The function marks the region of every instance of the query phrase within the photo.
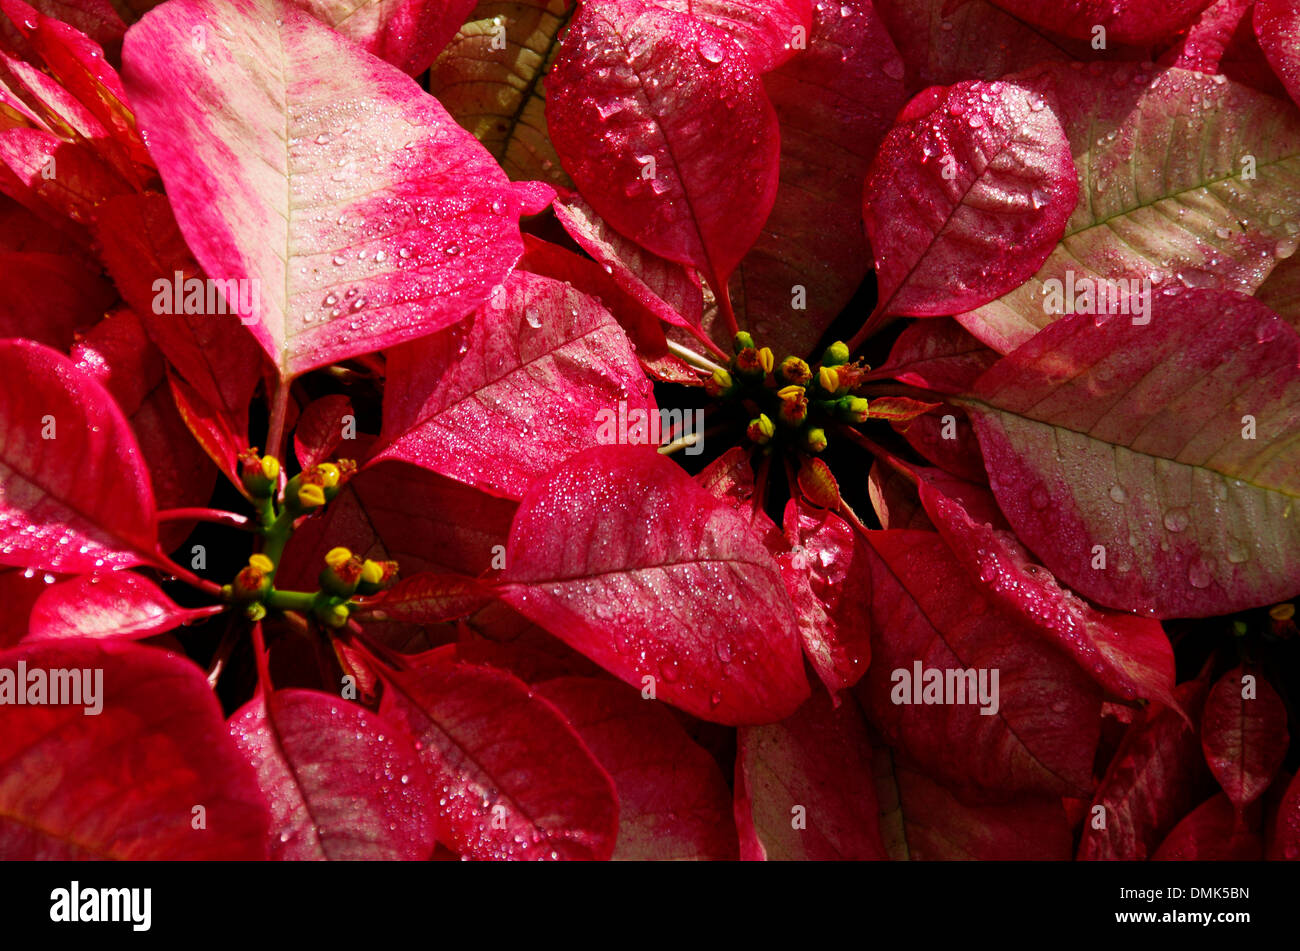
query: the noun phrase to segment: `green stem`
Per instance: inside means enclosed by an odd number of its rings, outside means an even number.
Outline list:
[[[317,604],[320,597],[319,592],[282,591],[273,588],[264,600],[264,604],[269,608],[285,611],[312,611]]]
[[[279,514],[265,531],[266,539],[266,545],[263,552],[272,562],[276,567],[277,571],[287,543],[293,532],[294,516],[286,510]],[[275,575],[273,571],[272,582]]]

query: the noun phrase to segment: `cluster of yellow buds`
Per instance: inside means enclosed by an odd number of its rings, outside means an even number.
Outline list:
[[[826,431],[820,423],[835,421],[853,424],[864,422],[868,417],[868,401],[852,393],[864,380],[867,368],[858,362],[850,363],[848,347],[841,341],[828,346],[816,367],[799,357],[787,356],[778,363],[771,349],[757,347],[750,333],[739,332],[733,340],[734,355],[726,368],[717,368],[705,385],[706,391],[715,398],[744,400],[747,406],[760,410],[747,425],[747,437],[756,445],[768,447],[778,438],[807,452],[821,453],[828,444]]]
[[[340,459],[338,463],[324,462],[300,473],[288,482],[285,492],[285,506],[295,515],[306,514],[322,507],[336,497],[342,486],[356,471],[356,462]]]

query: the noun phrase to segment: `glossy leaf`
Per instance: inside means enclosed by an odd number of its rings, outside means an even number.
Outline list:
[[[868,490],[872,505],[883,529],[905,529],[934,530],[933,526],[920,503],[914,483],[891,466],[877,461],[872,464],[868,477]]]
[[[434,653],[405,673],[386,675],[381,714],[405,726],[414,737],[438,799],[438,839],[464,856],[479,859],[608,859],[614,850],[618,824],[618,803],[614,783],[560,712],[517,679],[504,672],[452,662],[445,653]]]
[[[337,448],[345,458],[349,451],[350,440],[345,441],[347,433],[351,433],[355,437],[356,417],[350,400],[345,394],[330,394],[313,401],[305,407],[294,431],[294,443],[295,455],[300,465],[305,469],[330,459]]]
[[[492,567],[498,545],[504,546],[516,505],[408,464],[387,462],[367,468],[351,479],[325,512],[298,528],[286,549],[285,566],[280,583],[291,588],[314,590],[326,553],[335,546],[345,546],[360,556],[378,561],[397,560],[405,577],[429,570],[476,575]]]
[[[764,72],[775,68],[800,52],[799,39],[808,40],[813,4],[808,0],[652,0],[657,6],[699,18],[730,37],[746,54],[757,71]]]
[[[580,5],[547,81],[547,120],[552,140],[570,176],[597,213],[614,227],[655,254],[699,268],[714,289],[725,287],[732,271],[752,245],[774,201],[778,181],[779,138],[776,115],[748,59],[726,34],[693,17],[625,0]]]
[[[1289,745],[1286,707],[1276,690],[1259,671],[1239,666],[1224,674],[1211,688],[1203,714],[1201,740],[1207,763],[1234,806],[1240,809],[1257,799],[1266,790],[1281,766]]]
[[[1117,3],[1112,0],[992,0],[996,5],[1021,19],[1078,39],[1094,38],[1097,25],[1105,28],[1104,36],[1123,43],[1151,43],[1170,38],[1188,25],[1199,11],[1207,5],[1208,0],[1166,0],[1158,3],[1138,2]]]
[[[370,58],[318,21],[278,0],[175,0],[149,13],[129,34],[124,50],[125,79],[183,233],[200,264],[212,279],[241,281],[239,312],[286,379],[310,369],[432,332],[460,320],[490,294],[522,252],[516,219],[548,195],[511,185],[489,155],[407,76]],[[190,29],[198,21],[207,22],[196,41]]]
[[[1258,40],[1270,64],[1292,98],[1300,104],[1300,53],[1297,49],[1297,43],[1300,39],[1300,4],[1293,0],[1257,0],[1254,8],[1253,23]]]
[[[737,853],[735,831],[729,819],[731,792],[715,760],[691,738],[666,708],[641,698],[635,690],[612,681],[567,676],[539,684],[535,691],[559,709],[614,780],[619,799],[619,834],[613,860],[733,860]]]
[[[871,167],[864,191],[866,230],[875,254],[879,293],[878,313],[920,316],[944,315],[975,307],[1019,286],[1052,251],[1079,194],[1068,142],[1056,116],[1035,92],[1016,82],[968,82],[923,92],[904,108]]]
[[[833,694],[856,683],[867,670],[871,654],[865,553],[853,529],[835,513],[817,510],[794,499],[786,505],[784,530],[789,549],[776,558],[795,607],[804,651],[825,687]]]
[[[1263,858],[1263,843],[1257,830],[1242,826],[1238,813],[1230,799],[1224,793],[1218,793],[1184,817],[1165,839],[1151,857],[1155,861],[1258,861]]]
[[[564,0],[483,0],[474,9],[474,19],[464,24],[435,62],[429,76],[429,88],[451,115],[489,150],[512,180],[536,179],[567,188],[572,185],[549,138],[545,117],[545,76],[560,47],[561,36],[577,6]]]
[[[1070,825],[1060,799],[1041,797],[1021,798],[1006,804],[968,804],[916,768],[907,766],[885,747],[877,747],[873,754],[881,836],[888,858],[895,861],[1058,861],[1070,858],[1072,839]]]
[[[1292,778],[1278,806],[1273,834],[1269,846],[1269,858],[1278,858],[1291,861],[1300,860],[1300,779]]]
[[[1172,709],[1152,706],[1130,727],[1095,796],[1085,821],[1078,859],[1144,861],[1193,806],[1207,796],[1213,787],[1199,747],[1198,731]],[[1176,702],[1199,724],[1199,714],[1205,698],[1207,684],[1203,679],[1180,684],[1175,691]]]
[[[152,559],[156,545],[154,502],[147,471],[129,424],[103,386],[60,354],[40,345],[19,340],[0,342],[0,526],[0,562],[41,569],[77,572],[103,567],[124,567]]]
[[[660,322],[672,309],[640,295],[635,287],[625,290],[615,278],[604,267],[589,258],[567,250],[559,245],[525,234],[525,255],[518,267],[523,270],[568,283],[586,295],[595,299],[609,309],[626,333],[643,369],[654,379],[694,386],[702,385],[700,374],[670,352],[664,326]],[[702,307],[702,293],[697,282],[691,281],[690,291],[697,299],[694,306],[697,311]],[[558,198],[555,206],[558,220],[562,220]],[[684,271],[679,265],[663,262],[667,266]],[[625,239],[620,240],[628,247],[637,247]]]
[[[936,480],[922,479],[918,490],[927,513],[969,574],[979,582],[982,591],[1000,608],[1016,616],[1047,641],[1065,651],[1094,680],[1111,693],[1129,700],[1139,697],[1171,705],[1175,674],[1174,653],[1159,621],[1095,608],[1060,585],[1045,568],[1033,561],[1011,533],[982,520],[979,511],[970,512]],[[986,505],[993,507],[992,496],[974,485],[968,491],[988,496]]]
[[[424,73],[475,7],[475,0],[293,0],[294,4],[310,12],[364,49],[413,76]]]
[[[820,690],[793,715],[778,723],[741,729],[738,738],[735,813],[741,840],[742,860],[874,860],[886,857],[877,823],[870,743],[862,713],[852,698],[833,708],[830,699]]]
[[[88,717],[85,704],[6,707],[4,730],[0,732],[0,855],[7,860],[117,859],[122,860],[253,860],[266,858],[267,809],[252,774],[226,734],[220,708],[201,671],[189,661],[159,650],[126,644],[73,640],[26,645],[0,652],[0,669],[16,677],[21,662],[30,680],[34,671],[72,670],[82,685],[89,672],[101,711]],[[195,804],[204,806],[204,828],[194,828]]]
[[[1044,643],[1024,620],[997,607],[969,576],[937,533],[892,530],[868,533],[871,596],[872,664],[857,690],[871,720],[895,749],[923,765],[930,775],[956,791],[988,801],[1021,793],[1074,794],[1090,788],[1092,754],[1098,739],[1099,692],[1061,651]],[[925,703],[924,689],[933,669],[954,689]],[[973,671],[959,683],[947,671]],[[985,694],[977,695],[982,670]]]
[[[375,458],[408,461],[496,494],[520,499],[533,481],[579,450],[630,436],[617,423],[634,413],[656,415],[651,389],[623,333],[607,310],[589,297],[552,279],[519,272],[467,323],[392,351],[388,359],[384,427]]]
[[[774,204],[755,243],[742,260],[731,282],[730,294],[738,318],[765,345],[784,355],[808,356],[824,331],[846,306],[870,269],[871,259],[858,210],[863,181],[873,156],[904,101],[902,62],[871,3],[861,0],[835,3],[815,2],[805,50],[763,77],[763,87],[772,102],[780,124],[780,181]]]
[[[639,690],[653,683],[657,696],[700,718],[728,724],[769,722],[790,714],[807,695],[794,614],[776,563],[734,510],[705,491],[672,462],[646,448],[611,446],[589,450],[569,460],[545,480],[535,484],[522,502],[511,531],[500,595],[520,612]],[[675,512],[675,519],[657,517],[663,511]]]
[[[0,338],[23,337],[60,349],[66,349],[72,344],[75,334],[99,320],[116,299],[115,290],[82,260],[70,254],[21,253],[0,253],[0,282],[6,290],[0,302]]]
[[[883,379],[890,378],[945,394],[956,394],[966,391],[979,375],[998,359],[998,354],[976,339],[955,322],[945,319],[917,321],[906,327],[895,342],[888,359],[870,372],[869,379]]]
[[[1060,37],[1017,18],[985,0],[969,0],[958,5],[945,0],[871,0],[905,61],[907,90],[914,92],[933,85],[947,85],[969,79],[994,80],[1046,61],[1071,58]],[[1102,54],[1083,45],[1090,60]],[[979,37],[979,43],[971,43],[971,37]]]
[[[645,250],[613,229],[579,195],[566,195],[556,199],[554,206],[556,216],[567,232],[594,260],[605,268],[617,286],[643,305],[662,321],[680,326],[700,328],[703,317],[703,294],[697,279],[693,279],[686,267]]]
[[[120,292],[135,311],[153,341],[215,416],[214,423],[234,434],[237,442],[245,442],[248,425],[248,405],[261,378],[264,357],[256,340],[235,314],[209,311],[206,289],[197,312],[187,312],[195,282],[206,278],[187,247],[166,196],[154,192],[114,197],[98,209],[93,231],[102,249],[101,257]]]
[[[220,612],[221,605],[187,610],[174,603],[162,590],[141,575],[128,571],[84,575],[47,587],[34,603],[29,620],[30,639],[81,637],[113,637],[139,639],[153,636]]]
[[[1284,102],[1219,76],[1119,63],[1091,72],[1049,65],[1018,76],[1017,81],[1033,87],[1061,118],[1080,177],[1079,198],[1060,241],[1035,275],[998,300],[959,317],[964,326],[985,343],[1005,354],[1064,313],[1115,313],[1145,319],[1160,297],[1180,297],[1189,289],[1221,288],[1249,293],[1261,284],[1274,266],[1297,250],[1296,222],[1288,210],[1300,206],[1300,116]]]
[[[364,708],[314,690],[289,689],[255,697],[231,717],[228,730],[243,757],[252,765],[271,814],[269,850],[273,860],[426,860],[434,848],[434,796],[411,739],[384,718]]]
[[[1268,65],[1255,34],[1252,20],[1257,4],[1254,0],[1216,0],[1203,10],[1182,39],[1160,62],[1188,69],[1225,75],[1236,81],[1274,95],[1285,95],[1285,90]]]
[[[471,578],[455,575],[422,572],[400,581],[391,588],[366,602],[365,614],[379,620],[390,620],[429,624],[442,622],[469,615],[492,599],[492,595]]]
[[[1300,590],[1300,523],[1288,516],[1300,491],[1294,434],[1300,422],[1300,335],[1267,308],[1240,295],[1207,291],[1155,300],[1149,326],[1116,316],[1100,324],[1085,314],[1058,321],[981,376],[967,400],[1000,506],[1022,541],[1068,586],[1104,605],[1166,617],[1207,616],[1280,601]]]

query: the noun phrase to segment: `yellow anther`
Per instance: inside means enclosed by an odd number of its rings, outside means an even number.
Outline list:
[[[336,569],[350,561],[353,557],[352,551],[344,547],[335,547],[326,554],[324,559],[327,565]]]
[[[830,394],[834,394],[839,390],[840,384],[839,376],[836,370],[830,367],[822,366],[819,371],[819,384],[824,391]]]
[[[319,508],[325,505],[326,501],[323,489],[317,485],[305,485],[300,488],[297,497],[300,506],[305,510],[309,510]]]

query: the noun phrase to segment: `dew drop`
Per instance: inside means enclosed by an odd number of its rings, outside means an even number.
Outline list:
[[[1194,588],[1203,589],[1210,585],[1212,578],[1210,569],[1203,559],[1198,557],[1191,564],[1188,569],[1188,581]]]
[[[700,56],[706,61],[713,64],[721,63],[725,56],[725,51],[719,43],[709,37],[701,40],[698,47]]]
[[[1163,522],[1166,529],[1171,532],[1181,532],[1185,530],[1189,523],[1188,513],[1185,509],[1175,508],[1166,512],[1163,517]]]
[[[1123,487],[1119,485],[1112,485],[1109,490],[1109,496],[1114,503],[1121,504],[1127,502],[1127,494]]]
[[[535,329],[541,328],[542,322],[540,312],[537,307],[530,305],[525,310],[525,314],[526,320],[529,326]]]

